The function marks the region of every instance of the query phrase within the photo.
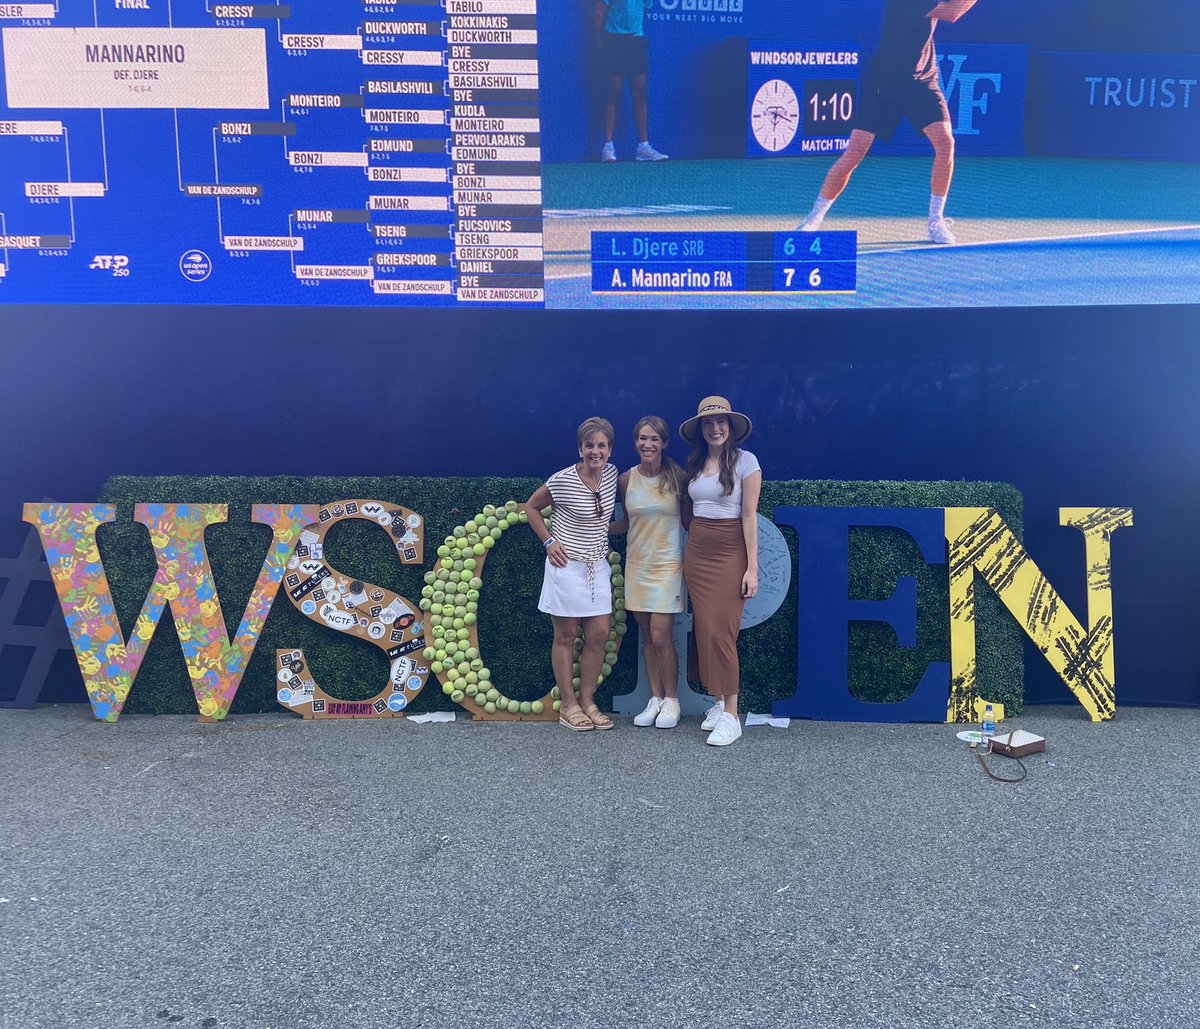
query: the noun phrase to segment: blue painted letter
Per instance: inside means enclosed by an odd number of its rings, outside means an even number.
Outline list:
[[[881,601],[849,600],[849,529],[854,526],[878,526],[902,529],[915,539],[927,564],[946,563],[943,513],[940,509],[918,508],[877,509],[873,508],[779,507],[775,509],[775,523],[794,527],[798,535],[797,691],[790,699],[773,703],[773,715],[825,720],[891,722],[945,722],[950,677],[948,662],[931,663],[913,694],[904,701],[889,704],[858,701],[849,693],[847,628],[850,621],[881,621],[893,627],[900,646],[916,646],[916,580],[911,577],[901,577],[891,598]]]

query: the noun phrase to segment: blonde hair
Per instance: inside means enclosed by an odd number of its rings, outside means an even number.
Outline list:
[[[577,446],[582,448],[586,440],[595,433],[599,432],[605,435],[611,448],[614,441],[614,430],[612,425],[608,420],[594,415],[581,423],[577,431]]]
[[[658,493],[666,495],[677,495],[681,493],[684,479],[683,469],[666,453],[665,448],[669,443],[670,437],[669,427],[664,419],[655,415],[642,416],[636,423],[633,432],[635,444],[639,433],[643,426],[649,427],[662,441],[664,448],[662,455],[662,469],[657,486]]]

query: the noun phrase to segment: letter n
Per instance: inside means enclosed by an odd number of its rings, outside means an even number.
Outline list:
[[[947,721],[974,721],[976,658],[974,579],[978,571],[1095,722],[1108,719],[1115,713],[1115,683],[1111,589],[1111,533],[1132,523],[1131,508],[1065,508],[1060,511],[1061,523],[1079,528],[1084,534],[1088,572],[1088,629],[1084,629],[995,510],[987,508],[948,508],[945,512],[945,533],[949,546],[950,574],[950,615],[952,679]]]

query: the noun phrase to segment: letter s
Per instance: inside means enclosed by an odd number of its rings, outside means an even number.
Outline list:
[[[388,682],[376,696],[364,701],[341,701],[325,693],[313,678],[303,651],[295,647],[276,650],[277,702],[307,718],[354,717],[374,718],[401,715],[425,685],[429,670],[423,659],[425,640],[417,604],[393,592],[338,571],[325,560],[324,543],[329,527],[349,519],[371,522],[390,534],[402,565],[423,563],[424,518],[409,509],[370,500],[346,500],[319,508],[318,521],[303,531],[284,583],[290,602],[311,621],[364,640],[384,651],[391,662]]]

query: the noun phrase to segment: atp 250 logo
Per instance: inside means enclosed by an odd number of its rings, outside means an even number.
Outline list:
[[[95,255],[89,265],[89,270],[105,271],[116,277],[130,277],[130,258],[125,255]]]

